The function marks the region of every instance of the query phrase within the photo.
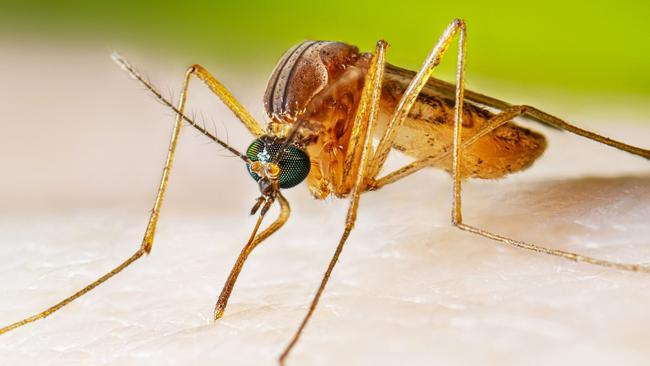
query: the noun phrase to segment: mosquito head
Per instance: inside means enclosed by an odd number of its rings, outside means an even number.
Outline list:
[[[309,173],[311,164],[308,155],[300,148],[283,140],[268,136],[262,136],[251,143],[247,150],[246,154],[251,163],[247,163],[247,168],[251,177],[257,181],[262,195],[268,197],[274,196],[279,189],[284,189],[294,187],[303,181]]]

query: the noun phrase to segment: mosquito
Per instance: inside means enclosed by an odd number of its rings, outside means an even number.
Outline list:
[[[634,272],[650,272],[650,266],[613,262],[513,239],[464,222],[462,217],[461,184],[467,178],[494,179],[526,169],[545,151],[546,141],[543,135],[515,124],[512,119],[522,117],[593,140],[650,160],[650,150],[629,145],[581,128],[529,105],[515,105],[465,89],[466,23],[458,18],[449,24],[417,73],[386,63],[387,42],[378,41],[373,52],[360,53],[357,47],[340,42],[306,41],[292,48],[281,58],[270,77],[264,97],[264,106],[270,121],[264,129],[223,85],[202,66],[194,65],[187,69],[177,106],[166,98],[126,60],[114,53],[113,60],[132,77],[141,83],[161,102],[175,112],[176,118],[155,202],[140,246],[134,254],[112,270],[69,297],[41,312],[0,329],[1,334],[48,316],[90,291],[151,251],[162,204],[169,179],[181,127],[187,123],[242,160],[261,191],[250,212],[257,220],[227,279],[214,309],[214,320],[222,317],[237,279],[250,253],[263,241],[282,227],[290,217],[290,206],[282,191],[306,181],[313,196],[321,200],[332,195],[350,200],[341,236],[319,286],[301,323],[278,358],[282,365],[298,341],[315,310],[355,223],[361,195],[396,182],[426,167],[444,169],[451,174],[453,181],[451,224],[459,229],[506,245],[595,265]],[[244,154],[217,137],[185,114],[188,87],[192,77],[197,77],[226,105],[251,133],[254,139]],[[459,41],[455,83],[449,83],[430,77],[456,37]],[[414,158],[413,162],[391,172],[380,174],[391,150],[398,150]],[[261,232],[260,227],[269,209],[276,203],[281,207],[278,217]]]

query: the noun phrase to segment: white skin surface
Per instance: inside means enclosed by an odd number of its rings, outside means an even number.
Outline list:
[[[292,365],[391,365],[486,364],[575,365],[647,364],[650,353],[650,329],[646,317],[650,299],[650,277],[646,274],[620,272],[513,249],[457,230],[449,224],[451,181],[447,174],[429,170],[362,197],[358,222],[315,315],[289,361]],[[184,130],[152,254],[49,318],[0,336],[0,364],[83,365],[272,365],[303,316],[341,233],[347,202],[339,200],[313,201],[303,185],[286,192],[294,211],[287,226],[252,253],[236,285],[224,318],[215,324],[211,320],[213,306],[232,265],[254,223],[246,214],[259,192],[243,166],[188,128]],[[0,62],[0,95],[5,102],[0,148],[2,176],[0,195],[0,324],[4,325],[38,312],[76,291],[130,256],[138,248],[157,186],[173,116],[112,64],[105,49],[80,49],[61,53],[3,44]],[[623,262],[650,263],[650,165],[646,161],[571,135],[538,128],[549,137],[549,152],[528,171],[500,181],[472,181],[464,183],[465,222],[517,239]],[[624,105],[606,106],[598,102],[568,111],[563,107],[552,109],[555,94],[549,94],[544,109],[623,141],[647,147],[650,139],[649,108],[630,110]],[[191,110],[202,111],[208,121],[216,119],[218,131],[241,151],[253,140],[197,82],[190,95]],[[205,65],[225,82],[260,119],[264,77],[246,79]],[[178,91],[184,68],[134,60],[144,70],[154,72],[156,85]]]

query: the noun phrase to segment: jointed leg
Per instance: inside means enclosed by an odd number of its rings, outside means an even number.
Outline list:
[[[14,323],[4,327],[0,328],[0,334],[2,334],[48,316],[88,292],[115,275],[144,255],[144,251],[142,249],[138,249],[133,255],[121,264],[106,274],[90,284],[71,296],[65,299],[43,311],[39,313]]]
[[[146,254],[150,252],[153,244],[153,240],[161,206],[166,189],[182,124],[183,120],[182,115],[186,100],[186,95],[190,73],[188,72],[185,77],[178,108],[180,112],[177,116],[171,137],[167,157],[163,171],[158,192],[140,248],[130,257],[114,269],[82,289],[49,308],[39,313],[0,329],[0,334],[2,334],[24,325],[46,317],[50,315],[76,299],[80,297],[115,275]]]
[[[184,88],[186,90],[188,86],[190,75],[197,75],[231,110],[240,121],[256,136],[258,131],[262,131],[261,127],[228,91],[228,90],[203,68],[199,65],[192,65],[186,72]],[[138,73],[132,65],[118,54],[114,53],[112,56],[113,60],[133,78],[145,86],[160,102],[168,107],[176,113],[179,118],[183,120],[202,134],[243,160],[248,162],[247,156],[243,154],[223,141],[187,116],[160,93],[148,80]]]
[[[450,158],[453,152],[453,144],[445,147],[441,153],[416,160],[392,172],[387,174],[382,177],[369,180],[366,187],[367,190],[377,190],[386,185],[395,182],[420,170],[435,164],[443,160]],[[461,142],[461,148],[464,149],[468,147],[478,140],[492,131],[510,121],[521,114],[521,110],[520,106],[514,106],[490,118],[476,133],[466,140]]]
[[[370,165],[368,177],[376,177],[384,164],[392,147],[396,132],[408,115],[420,92],[429,80],[433,72],[440,62],[445,53],[457,34],[460,34],[461,44],[464,44],[465,34],[465,23],[459,19],[455,19],[445,30],[428,56],[424,63],[403,94],[372,157]],[[463,61],[459,58],[459,64]]]
[[[150,217],[140,248],[129,258],[112,270],[87,286],[44,311],[0,329],[0,334],[4,333],[48,316],[85,294],[115,275],[143,256],[151,252],[160,210],[168,181],[183,120],[188,123],[212,140],[221,145],[246,161],[246,156],[212,134],[183,114],[187,97],[187,92],[191,75],[195,75],[205,83],[233,112],[246,126],[256,136],[263,133],[262,128],[236,100],[223,85],[198,64],[189,68],[185,75],[184,81],[178,106],[172,105],[170,101],[164,98],[160,92],[136,71],[127,61],[117,54],[113,54],[113,59],[126,71],[150,90],[156,98],[176,112],[177,116],[170,141],[167,158],[163,170],[157,196]],[[275,225],[279,222],[277,221],[266,230],[258,236],[259,242],[276,230]]]
[[[462,102],[464,83],[463,77],[464,53],[465,49],[461,34],[460,60],[458,65],[457,74],[456,108],[455,112],[454,127],[453,164],[452,174],[454,181],[452,201],[452,215],[451,220],[454,225],[460,229],[512,246],[552,255],[578,262],[583,262],[606,267],[637,272],[650,272],[650,267],[641,265],[618,263],[594,258],[566,251],[548,248],[512,239],[463,223],[462,217],[460,164],[463,144],[461,143],[462,117]],[[544,121],[583,136],[618,148],[631,153],[647,157],[647,151],[605,138],[592,132],[579,129],[549,115],[535,115]],[[544,113],[529,107],[522,106],[513,108],[516,113]]]
[[[214,315],[214,319],[216,320],[222,317],[233,289],[236,281],[243,267],[244,263],[250,254],[260,243],[282,227],[288,219],[290,215],[290,207],[285,197],[281,193],[278,197],[281,211],[279,217],[266,229],[257,236],[255,234],[259,225],[259,220],[249,240],[242,250],[233,267],[215,306]],[[259,217],[261,221],[262,216]]]
[[[196,64],[190,67],[191,73],[193,74],[205,83],[212,92],[219,97],[222,101],[248,129],[253,135],[257,137],[261,136],[264,132],[262,128],[259,124],[250,114],[222,84],[201,65]]]
[[[520,116],[532,117],[535,120],[545,124],[565,130],[587,138],[616,148],[629,153],[650,159],[650,150],[641,148],[608,138],[590,131],[579,128],[551,115],[533,107],[525,105],[517,105],[515,106],[510,106],[500,113],[490,118],[487,122],[477,133],[466,140],[461,142],[461,150],[466,148],[483,136],[511,120]],[[449,157],[453,151],[452,146],[444,149],[443,153],[433,156],[429,156],[412,162],[380,178],[374,179],[367,182],[367,190],[376,190],[386,185],[397,181],[418,171],[423,168],[433,165]]]
[[[308,311],[291,340],[279,358],[280,365],[284,365],[286,359],[291,351],[298,341],[303,331],[314,312],[332,272],[337,262],[349,235],[355,223],[356,219],[360,196],[362,192],[362,184],[368,172],[372,143],[371,133],[376,122],[379,110],[379,102],[385,62],[386,42],[379,41],[375,50],[363,90],[357,113],[356,123],[363,123],[364,118],[368,121],[361,145],[363,149],[360,166],[357,173],[349,207],[347,212],[345,228],[339,242],[318,289],[311,303]]]
[[[386,158],[395,138],[395,132],[407,116],[420,91],[427,82],[433,80],[442,92],[450,94],[454,91],[462,94],[459,100],[455,94],[457,107],[462,107],[465,91],[464,86],[457,87],[460,81],[458,79],[456,85],[429,78],[455,35],[460,34],[461,47],[465,47],[465,24],[460,20],[455,20],[447,28],[423,65],[403,95],[372,159],[370,172],[366,190],[375,190],[401,179],[452,155],[452,146],[444,149],[443,153],[417,160],[380,178],[376,178],[385,162]],[[533,107],[525,105],[514,105],[474,92],[469,92],[468,97],[477,102],[502,110],[499,114],[493,117],[474,135],[466,141],[462,142],[461,149],[465,148],[483,136],[507,122],[519,116],[525,116],[551,127],[559,128],[645,158],[650,159],[650,150],[644,149],[629,145],[577,127],[558,118]],[[460,71],[465,60],[459,56],[458,66]]]
[[[540,122],[554,126],[578,135],[616,148],[623,151],[649,159],[650,159],[650,150],[641,148],[623,143],[584,129],[578,127],[568,123],[559,118],[542,111],[536,108],[527,105],[517,106],[521,111],[521,115],[529,116]]]

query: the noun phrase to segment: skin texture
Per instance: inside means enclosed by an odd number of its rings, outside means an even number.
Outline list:
[[[320,352],[297,352],[294,361],[305,366],[338,363],[429,365],[433,362],[449,364],[608,364],[623,359],[630,365],[643,365],[648,358],[647,327],[648,281],[642,274],[623,273],[525,253],[457,232],[448,225],[449,178],[430,170],[364,197],[354,241],[333,278],[326,303],[310,328],[307,346]],[[341,227],[344,203],[311,201],[306,189],[296,188],[289,193],[297,214],[280,236],[271,239],[252,257],[222,324],[211,322],[213,301],[254,222],[245,217],[258,190],[239,160],[220,157],[216,146],[185,129],[154,254],[58,315],[5,336],[0,357],[12,364],[141,364],[166,362],[240,365],[272,363],[296,324],[332,250],[324,240]],[[69,52],[48,58],[30,49],[6,60],[5,81],[16,86],[4,98],[15,98],[8,111],[17,120],[3,135],[3,164],[2,277],[8,300],[2,302],[4,324],[52,303],[100,275],[137,246],[159,175],[173,116],[132,83],[109,61],[103,48],[90,55]],[[648,163],[552,130],[548,156],[525,173],[503,182],[474,182],[464,185],[469,220],[518,237],[621,261],[648,262]],[[598,120],[561,105],[557,108],[620,139],[642,145],[650,132],[640,126],[623,126],[610,104]],[[164,85],[178,86],[187,62],[157,67],[153,57],[145,63]],[[198,90],[191,101],[218,120],[230,121],[231,115],[214,109],[214,97]],[[261,115],[260,90],[237,92]],[[244,147],[251,141],[249,136],[228,125],[231,143]],[[72,114],[58,113],[71,98],[79,103]],[[34,100],[42,100],[41,108],[33,109]]]

